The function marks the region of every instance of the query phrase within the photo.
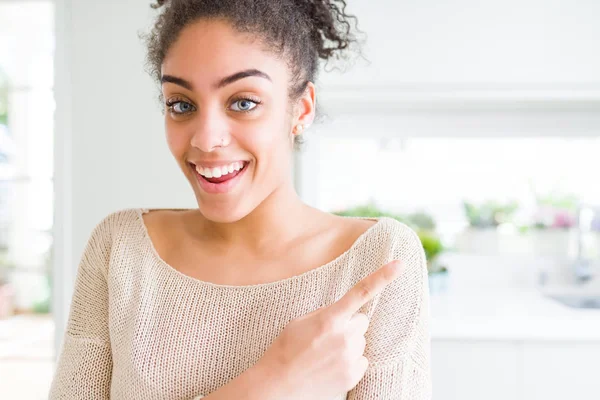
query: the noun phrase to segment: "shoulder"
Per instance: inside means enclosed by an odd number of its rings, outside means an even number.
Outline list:
[[[403,262],[406,267],[412,268],[414,273],[419,273],[426,263],[424,250],[418,235],[412,228],[407,225],[392,218],[386,217],[382,217],[377,219],[376,223],[367,229],[359,239],[355,248],[355,252],[377,263],[376,268],[378,268],[393,260],[399,260]]]
[[[379,224],[381,225],[378,234],[382,236],[387,237],[389,245],[395,249],[413,250],[422,250],[421,242],[417,233],[409,226],[395,219],[387,217],[383,217],[378,219]]]
[[[385,263],[396,259],[401,261],[403,270],[399,277],[388,285],[377,298],[376,304],[371,314],[371,346],[369,351],[373,359],[383,363],[399,359],[408,354],[419,359],[419,363],[424,365],[421,359],[428,340],[429,290],[427,263],[424,250],[418,235],[412,228],[395,220],[386,218],[381,227],[382,231],[381,237],[387,237],[386,248],[381,250],[386,252]]]
[[[422,277],[427,271],[427,262],[423,246],[418,234],[412,228],[405,224],[396,220],[389,218],[385,218],[385,233],[389,238],[390,261],[395,260],[399,260],[403,263],[407,273],[417,274]]]
[[[98,233],[107,232],[111,233],[120,228],[128,226],[140,219],[144,209],[140,208],[123,208],[111,212],[98,219],[92,231],[97,231]]]
[[[87,242],[86,249],[93,248],[100,250],[110,248],[115,240],[119,238],[122,233],[130,232],[133,230],[138,230],[141,225],[138,220],[141,216],[141,208],[123,208],[106,214],[97,220],[93,226]]]
[[[137,208],[123,208],[109,213],[96,220],[89,235],[82,254],[80,262],[81,268],[88,269],[100,269],[105,276],[110,268],[111,256],[115,250],[119,248],[119,243],[125,243],[129,236],[142,234],[142,225],[139,221],[143,209]]]
[[[388,292],[396,290],[406,292],[417,295],[427,290],[428,277],[426,256],[422,243],[417,232],[407,225],[394,219],[385,217],[379,220],[379,229],[374,234],[377,241],[382,243],[377,248],[383,259],[381,266],[398,259],[402,264],[403,272],[396,282],[390,283]]]
[[[424,293],[428,292],[428,280],[427,261],[423,246],[417,232],[407,225],[392,218],[384,217],[379,220],[378,229],[373,233],[374,239],[377,243],[371,246],[379,252],[380,264],[376,269],[394,260],[399,260],[402,264],[403,272],[397,280],[389,285],[382,300],[386,301],[386,297],[394,303],[404,296],[408,296],[417,308],[420,304],[420,299]]]

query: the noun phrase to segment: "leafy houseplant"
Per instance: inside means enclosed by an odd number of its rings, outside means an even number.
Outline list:
[[[540,229],[567,229],[576,225],[577,216],[576,216],[579,200],[575,195],[563,195],[556,193],[552,193],[545,196],[536,195],[537,205],[537,211],[534,217],[533,227]]]
[[[576,246],[577,240],[577,234],[575,228],[578,222],[578,209],[580,204],[580,200],[577,196],[556,190],[542,194],[535,191],[533,191],[536,201],[536,207],[531,224],[530,232],[532,233],[533,243],[532,249],[536,254],[553,257],[570,257]]]
[[[502,203],[494,201],[487,201],[478,205],[470,202],[464,201],[463,204],[465,215],[471,227],[478,228],[494,228],[503,223],[511,222],[514,215],[518,208],[518,203],[514,201],[506,203]]]
[[[384,217],[388,217],[396,219],[402,222],[406,223],[406,220],[398,215],[382,211],[373,204],[369,204],[367,205],[359,206],[352,208],[335,212],[333,214],[341,216],[360,217],[370,217],[375,218]]]
[[[43,292],[41,293],[39,298],[34,302],[32,306],[32,310],[36,313],[45,314],[51,312],[51,299],[52,277],[52,266],[54,250],[54,246],[51,246],[49,250],[45,253],[44,260],[45,269],[44,274],[45,283]]]
[[[426,230],[417,230],[417,233],[423,246],[426,257],[428,264],[428,270],[429,274],[438,273],[447,273],[447,268],[443,266],[437,264],[437,258],[444,250],[441,240],[439,238],[434,232]]]
[[[8,77],[0,67],[0,125],[8,125],[8,92],[9,94],[8,87]]]
[[[513,248],[516,242],[518,249],[520,241],[524,232],[520,223],[517,223],[518,218],[519,204],[515,201],[501,202],[492,200],[488,200],[480,203],[476,203],[467,201],[463,201],[463,206],[464,214],[468,223],[468,227],[460,232],[455,238],[455,246],[458,251],[463,253],[491,255],[503,252],[505,248]],[[519,232],[518,235],[513,235],[512,232]],[[507,236],[505,232],[511,232],[511,234]]]

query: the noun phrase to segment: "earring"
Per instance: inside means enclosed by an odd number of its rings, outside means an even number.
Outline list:
[[[300,125],[297,125],[296,129],[296,133],[298,133],[298,134],[302,132],[304,128],[304,125],[302,124],[298,124]]]

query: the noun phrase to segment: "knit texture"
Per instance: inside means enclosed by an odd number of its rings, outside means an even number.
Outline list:
[[[214,284],[185,275],[166,263],[155,250],[142,217],[147,208],[129,208],[110,213],[94,227],[80,260],[67,325],[50,391],[50,399],[174,400],[199,398],[210,394],[256,363],[285,326],[292,320],[338,300],[359,281],[393,259],[404,261],[404,273],[359,310],[370,317],[365,356],[371,361],[366,374],[352,390],[330,400],[368,400],[381,399],[418,400],[431,399],[429,315],[429,295],[425,254],[419,238],[409,227],[391,218],[381,218],[357,239],[349,249],[332,261],[296,276],[273,282],[241,286]]]

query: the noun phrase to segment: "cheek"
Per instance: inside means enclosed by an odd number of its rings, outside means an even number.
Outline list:
[[[289,140],[286,134],[285,125],[282,121],[276,120],[271,120],[254,126],[243,136],[242,140],[245,148],[257,158],[259,166],[268,164],[270,165],[276,162],[285,154]]]
[[[184,134],[185,133],[167,124],[165,131],[166,133],[166,140],[169,148],[172,154],[176,156],[181,155],[186,151],[187,146],[189,142],[187,138]]]
[[[255,132],[255,135],[249,136],[247,140],[248,149],[256,159],[256,172],[255,178],[264,185],[265,190],[269,190],[274,185],[279,185],[289,174],[289,169],[291,154],[292,153],[286,133],[286,129],[282,123],[266,125],[260,132]]]

